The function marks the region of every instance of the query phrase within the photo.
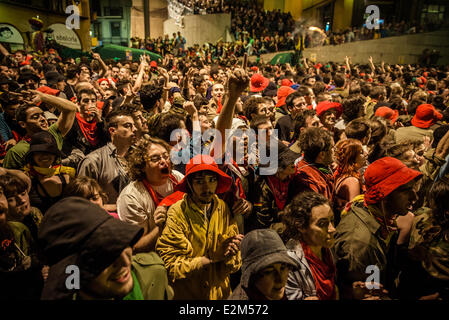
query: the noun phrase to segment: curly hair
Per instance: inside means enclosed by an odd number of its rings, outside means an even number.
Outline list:
[[[154,144],[162,146],[170,153],[171,149],[170,145],[168,143],[161,139],[145,135],[133,146],[126,156],[128,167],[128,172],[132,181],[142,181],[145,177],[145,172],[146,162],[148,151],[151,147]],[[171,160],[170,162],[170,171],[171,169]]]
[[[343,111],[342,116],[344,120],[347,123],[364,115],[364,106],[365,100],[362,96],[358,95],[357,95],[344,99],[342,102]]]
[[[363,151],[362,144],[359,140],[353,139],[348,139],[344,140],[340,140],[335,147],[336,154],[336,158],[338,165],[336,176],[342,176],[347,175],[356,177],[360,180],[360,175],[356,167],[356,160],[358,155]]]
[[[299,144],[301,149],[304,153],[304,157],[307,162],[314,162],[316,158],[321,151],[325,151],[332,147],[333,141],[332,136],[330,132],[323,128],[312,127],[304,130],[300,135],[299,140]]]
[[[299,229],[305,229],[309,226],[312,215],[312,209],[317,206],[326,205],[331,206],[328,199],[321,194],[314,192],[308,191],[300,194],[291,201],[280,214],[284,227],[280,237],[286,242],[291,239],[300,240],[303,238]]]

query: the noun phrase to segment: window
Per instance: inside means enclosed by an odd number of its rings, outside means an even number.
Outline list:
[[[121,23],[119,22],[112,22],[110,23],[111,31],[111,36],[114,37],[120,37],[121,35]]]
[[[421,15],[421,23],[434,23],[439,24],[437,23],[442,23],[444,19],[444,14],[446,9],[446,5],[430,4],[428,5],[424,5],[423,8]]]
[[[121,17],[123,16],[123,8],[121,7],[104,7],[104,16],[108,16]]]

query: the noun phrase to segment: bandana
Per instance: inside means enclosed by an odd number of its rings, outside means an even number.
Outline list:
[[[278,177],[274,176],[268,176],[267,179],[270,188],[274,195],[277,207],[281,210],[283,210],[286,204],[288,193],[288,188],[290,180],[290,179],[285,180],[287,181],[281,181]]]
[[[143,179],[142,182],[147,190],[150,196],[155,204],[156,207],[163,201],[164,197],[155,191],[149,182],[145,179]],[[171,174],[169,175],[169,179],[173,185],[173,187],[177,185],[179,183],[178,182],[175,177]]]
[[[55,165],[50,168],[44,168],[27,164],[24,168],[24,172],[33,177],[41,176],[45,177],[49,177],[60,174],[68,174],[71,178],[75,178],[76,172],[74,168],[62,166],[63,165]]]
[[[315,255],[307,244],[303,242],[301,242],[305,257],[306,258],[313,275],[315,281],[317,297],[321,300],[333,300],[336,298],[335,291],[335,282],[336,268],[332,258],[331,251],[327,248],[323,248],[323,260],[320,259]]]
[[[94,119],[94,121],[90,123],[85,120],[81,117],[80,113],[77,113],[76,116],[80,128],[84,136],[89,143],[90,144],[94,147],[98,145],[99,141],[97,133],[97,123]]]

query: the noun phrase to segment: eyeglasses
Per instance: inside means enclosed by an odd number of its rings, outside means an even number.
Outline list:
[[[97,99],[82,99],[81,101],[84,103],[89,103],[89,101],[94,103],[97,102]]]
[[[148,158],[149,161],[153,163],[159,163],[163,158],[165,161],[169,161],[170,159],[170,157],[168,153],[165,153],[161,155],[154,155]]]

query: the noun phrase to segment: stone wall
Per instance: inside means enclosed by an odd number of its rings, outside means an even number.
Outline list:
[[[164,35],[167,34],[171,37],[173,33],[180,31],[182,35],[186,38],[186,48],[197,44],[201,45],[206,42],[214,43],[221,39],[226,40],[226,30],[230,28],[231,22],[231,18],[230,14],[209,14],[205,15],[188,15],[183,17],[183,28],[181,28],[176,24],[174,19],[169,19],[164,22]]]
[[[389,64],[412,64],[417,62],[424,49],[438,50],[442,56],[437,63],[442,64],[449,65],[449,30],[426,33],[386,38],[382,39],[370,40],[348,43],[336,46],[329,46],[309,48],[304,51],[304,56],[310,59],[323,62],[331,61],[338,62],[344,62],[345,56],[350,56],[353,63],[367,63],[370,56],[372,56],[375,63],[379,63],[380,61],[384,61]],[[269,62],[277,53],[272,53],[261,56],[265,62]],[[250,57],[249,61],[254,61],[257,57]]]

